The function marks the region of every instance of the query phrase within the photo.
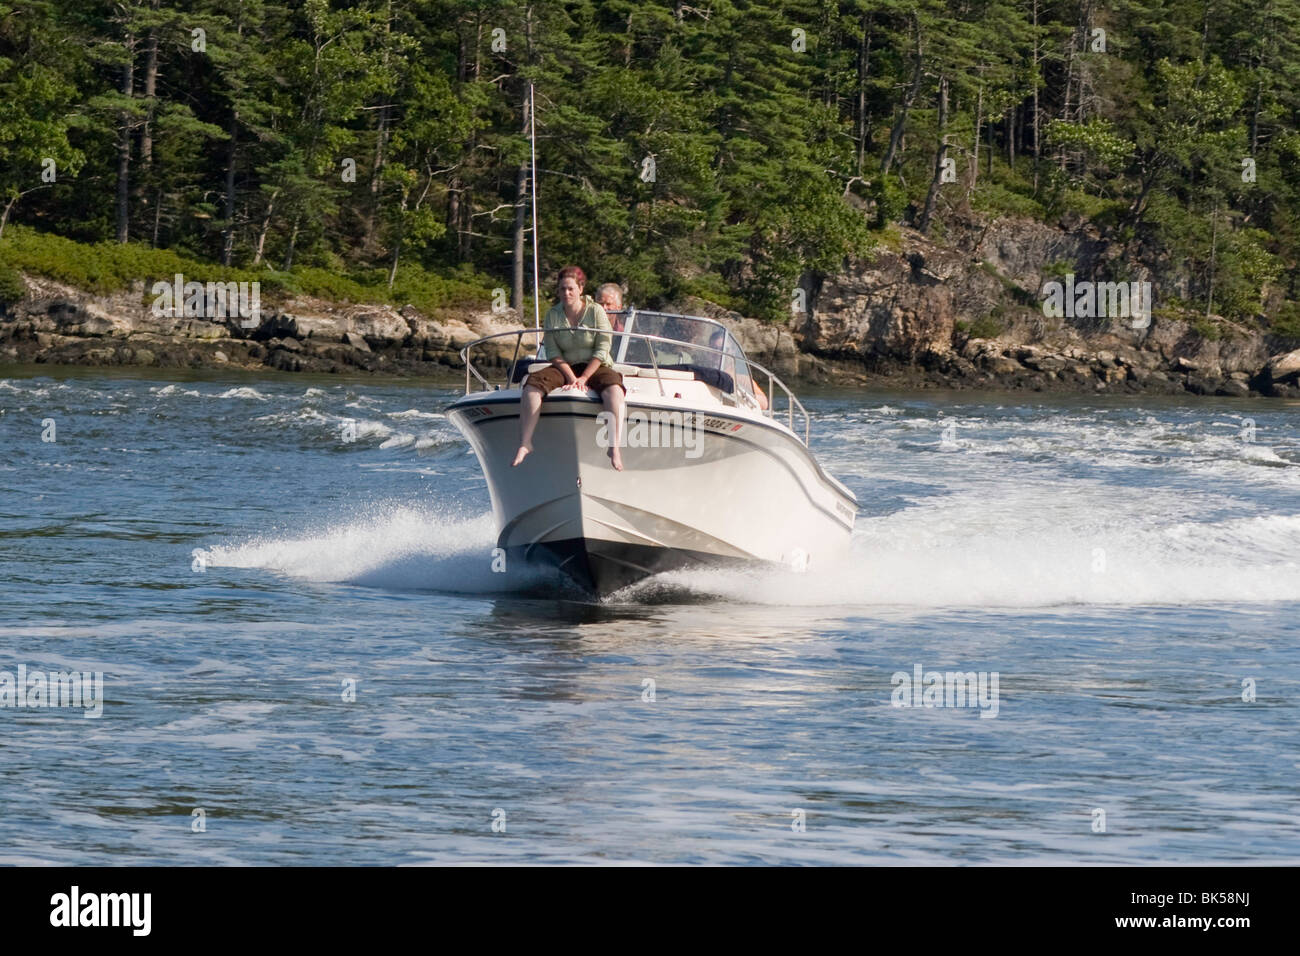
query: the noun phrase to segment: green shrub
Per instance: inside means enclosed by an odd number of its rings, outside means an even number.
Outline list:
[[[1055,196],[1054,211],[1059,213],[1064,212],[1073,212],[1089,220],[1110,222],[1116,219],[1118,213],[1126,210],[1127,206],[1123,202],[1097,196],[1079,189],[1066,187]]]
[[[880,229],[901,219],[909,202],[909,195],[895,177],[888,177],[872,183],[868,193],[875,204],[875,228]]]
[[[1002,310],[996,307],[991,312],[970,322],[959,320],[954,323],[954,330],[960,335],[973,339],[989,339],[996,338],[1006,330],[1006,324],[1002,316]]]
[[[1288,301],[1282,304],[1277,311],[1270,319],[1270,331],[1276,336],[1284,340],[1294,343],[1300,343],[1300,303]]]
[[[1046,211],[1041,203],[1029,196],[1008,188],[1002,184],[985,180],[978,184],[972,195],[972,206],[976,211],[992,216],[1007,215],[1022,216],[1041,220],[1046,218]]]
[[[1218,341],[1222,336],[1222,332],[1219,326],[1209,318],[1201,316],[1191,320],[1191,327],[1204,339],[1208,341]]]
[[[21,277],[17,269],[0,259],[0,305],[6,305],[14,303],[23,298],[26,290]]]
[[[491,284],[488,278],[467,269],[449,270],[447,275],[434,274],[413,263],[400,265],[394,289],[388,290],[388,269],[376,268],[349,274],[343,270],[304,266],[287,273],[268,268],[228,268],[163,249],[154,249],[138,244],[82,243],[11,224],[0,244],[0,302],[7,292],[21,297],[16,270],[46,277],[94,293],[108,293],[128,288],[142,280],[148,289],[154,282],[171,280],[178,272],[188,281],[259,282],[262,293],[275,300],[304,294],[335,302],[412,304],[425,311],[458,306],[486,307],[491,300]],[[5,278],[6,270],[14,272],[12,278]]]
[[[703,273],[680,283],[683,295],[692,295],[733,311],[743,311],[743,305],[737,298],[733,291],[728,288],[724,279],[716,273]]]

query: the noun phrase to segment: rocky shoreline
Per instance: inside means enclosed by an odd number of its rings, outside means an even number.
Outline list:
[[[1042,263],[1068,257],[1083,274],[1098,267],[1098,250],[1067,234],[1036,223],[984,226],[976,241],[940,247],[907,233],[899,246],[808,289],[808,309],[781,323],[760,322],[692,298],[666,310],[712,315],[729,325],[751,357],[793,383],[836,384],[897,389],[966,388],[1113,394],[1139,393],[1300,398],[1300,349],[1287,351],[1258,330],[1223,324],[1211,339],[1184,321],[1157,314],[1140,330],[1123,321],[1047,322],[1032,301],[1043,280]],[[460,349],[476,338],[518,328],[512,313],[463,310],[428,316],[411,306],[348,305],[301,299],[265,309],[256,327],[242,328],[239,320],[157,315],[142,288],[97,296],[44,278],[23,276],[27,293],[18,302],[0,303],[0,363],[108,367],[239,369],[448,379],[465,375]],[[482,351],[480,366],[504,368],[514,349],[508,338],[498,347]],[[966,316],[997,316],[995,334],[984,334],[991,321],[970,323]]]

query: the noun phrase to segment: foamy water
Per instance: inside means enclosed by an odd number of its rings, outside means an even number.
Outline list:
[[[1079,514],[1067,515],[1043,501],[1037,514],[1025,495],[1012,502],[965,507],[958,501],[862,522],[846,560],[799,575],[780,568],[679,570],[610,598],[615,603],[634,600],[638,591],[670,582],[683,588],[757,606],[1047,607],[1057,605],[1140,605],[1300,600],[1300,516],[1260,516],[1203,523],[1187,520],[1156,521],[1142,515],[1114,513],[1101,523],[1091,519],[1087,495],[1078,500]],[[216,545],[206,552],[210,566],[264,569],[309,581],[362,584],[384,588],[507,594],[520,588],[517,576],[492,572],[490,558],[497,530],[489,512],[468,519],[433,509],[390,505],[309,536],[258,537],[240,544]]]
[[[257,381],[107,379],[90,372],[61,379],[0,377],[1,467],[0,668],[94,669],[105,673],[105,716],[3,707],[0,862],[404,863],[503,860],[522,862],[1296,862],[1300,857],[1294,746],[1300,685],[1300,409],[1277,402],[1214,400],[1183,406],[1161,401],[826,394],[808,397],[820,460],[858,494],[862,513],[846,560],[798,574],[782,569],[674,572],[590,604],[548,571],[491,568],[495,530],[475,458],[442,414],[453,390],[284,376]],[[894,675],[914,669],[999,673],[999,710],[893,707]],[[191,832],[194,808],[205,809],[207,833]],[[45,419],[57,422],[57,441],[40,441]]]

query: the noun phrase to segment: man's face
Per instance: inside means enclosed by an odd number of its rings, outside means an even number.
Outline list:
[[[621,296],[611,291],[606,291],[600,295],[597,301],[606,312],[612,312],[622,311],[622,307]]]

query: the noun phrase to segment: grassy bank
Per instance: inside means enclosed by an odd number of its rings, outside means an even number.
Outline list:
[[[179,272],[188,281],[259,282],[262,296],[273,303],[305,295],[337,303],[412,305],[427,313],[456,308],[490,308],[495,285],[486,277],[469,269],[433,273],[415,265],[400,265],[391,291],[388,287],[386,270],[374,269],[351,272],[307,266],[283,272],[268,268],[229,268],[164,249],[154,249],[142,244],[106,242],[84,243],[10,224],[0,242],[0,303],[18,300],[24,293],[19,273],[48,278],[90,292],[106,294],[131,288],[142,281],[147,291],[156,281],[169,281]]]

